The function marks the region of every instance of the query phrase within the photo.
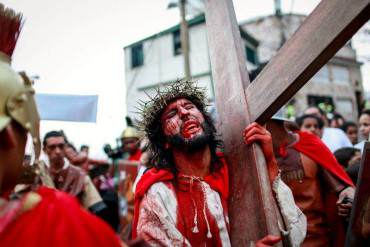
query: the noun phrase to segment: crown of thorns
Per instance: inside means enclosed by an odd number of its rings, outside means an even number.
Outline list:
[[[150,138],[153,133],[153,125],[158,123],[161,115],[166,106],[175,100],[179,98],[185,98],[189,100],[197,106],[200,110],[204,110],[207,106],[206,101],[206,97],[205,88],[198,87],[195,82],[191,81],[178,80],[163,87],[159,86],[155,89],[155,93],[154,96],[150,96],[149,93],[145,92],[148,97],[149,97],[149,101],[144,102],[143,100],[139,102],[140,106],[139,111],[141,112],[142,118],[140,122],[140,127],[146,134]]]

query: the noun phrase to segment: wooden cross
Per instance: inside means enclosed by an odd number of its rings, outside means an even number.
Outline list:
[[[368,236],[370,229],[369,217],[370,205],[370,142],[365,142],[359,171],[357,181],[356,188],[356,192],[353,204],[349,223],[347,233],[345,246],[348,247],[365,246],[363,241],[366,241],[366,237],[364,235]]]
[[[268,234],[279,235],[278,216],[274,199],[272,195],[264,159],[261,151],[257,145],[246,146],[242,139],[242,130],[250,123],[254,121],[263,124],[299,90],[353,35],[369,18],[370,8],[370,0],[323,0],[309,16],[297,31],[285,44],[255,80],[250,84],[246,66],[245,55],[233,7],[232,0],[206,0],[206,20],[208,40],[213,77],[216,87],[216,102],[220,123],[220,128],[225,146],[225,155],[229,165],[230,187],[229,216],[230,214],[231,241],[233,246],[248,246],[251,240],[255,241]]]

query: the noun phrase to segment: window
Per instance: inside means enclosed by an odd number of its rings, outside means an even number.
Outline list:
[[[337,99],[336,103],[336,107],[337,111],[338,111],[342,113],[353,113],[353,104],[351,99]]]
[[[133,68],[141,66],[144,62],[143,45],[142,43],[136,45],[131,48],[131,67]]]
[[[333,66],[332,68],[333,82],[337,84],[348,85],[350,85],[350,79],[349,72],[348,68],[341,66]]]
[[[173,32],[173,48],[174,54],[175,56],[180,54],[182,53],[181,44],[181,40],[180,29],[179,29]]]
[[[257,55],[256,51],[251,48],[247,46],[245,47],[246,51],[246,55],[247,61],[251,62],[253,64],[257,65],[258,62]]]
[[[335,110],[334,107],[333,98],[329,96],[324,96],[308,95],[307,97],[308,101],[308,105],[316,106],[328,113],[332,112]]]
[[[314,78],[314,81],[321,83],[329,83],[330,79],[329,78],[329,70],[327,66],[322,67],[316,74],[315,73],[313,80]]]

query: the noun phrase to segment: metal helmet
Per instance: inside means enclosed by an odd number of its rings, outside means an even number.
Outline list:
[[[124,130],[121,135],[120,137],[121,139],[126,138],[138,138],[138,140],[141,136],[140,132],[135,128],[130,126],[125,129]]]
[[[23,71],[18,74],[11,68],[10,64],[11,60],[9,56],[0,51],[0,132],[13,120],[18,123],[31,134],[33,143],[34,144],[35,158],[38,159],[40,153],[41,147],[39,133],[39,126],[40,120],[34,97],[35,92],[32,86],[32,82]]]

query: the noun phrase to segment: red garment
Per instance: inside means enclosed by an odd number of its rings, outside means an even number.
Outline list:
[[[342,166],[340,166],[335,157],[331,152],[327,146],[316,136],[310,133],[306,132],[296,131],[299,136],[299,141],[293,145],[293,148],[302,153],[306,155],[338,178],[345,183],[350,186],[354,186],[353,182],[345,171]]]
[[[18,211],[12,221],[8,221],[7,225],[0,224],[3,228],[0,232],[0,246],[5,247],[9,246],[14,247],[20,246],[24,247],[63,246],[121,246],[119,240],[113,231],[101,220],[93,215],[82,209],[76,199],[62,192],[45,187],[41,187],[35,192],[41,196],[41,201],[33,208],[24,212]],[[15,213],[15,209],[0,217],[0,222],[3,223],[3,218]]]
[[[133,154],[130,154],[129,158],[127,159],[130,161],[140,161],[140,160],[142,153],[140,149],[136,149],[138,150]]]
[[[342,166],[340,166],[335,157],[331,152],[327,146],[316,136],[310,133],[297,131],[296,133],[299,135],[299,140],[293,147],[298,151],[304,154],[333,175],[344,183],[350,186],[354,187],[354,184],[345,171]],[[330,226],[330,232],[329,237],[331,242],[330,246],[343,246],[345,239],[345,227],[343,223],[343,219],[338,216],[337,208],[336,207],[337,195],[331,192],[327,191],[324,198],[325,202],[325,209],[327,220],[327,225]]]
[[[136,181],[135,180],[138,174],[139,166],[137,165],[126,165],[125,168],[126,172],[132,176],[132,181]],[[137,149],[137,151],[129,156],[128,161],[140,161],[142,153],[140,149]]]
[[[144,196],[153,184],[163,182],[167,188],[175,192],[177,196],[172,199],[177,200],[177,211],[176,228],[192,246],[204,245],[209,246],[220,246],[225,239],[225,233],[222,237],[219,232],[218,223],[213,216],[210,207],[214,207],[222,206],[223,216],[227,218],[228,180],[227,164],[221,159],[223,165],[219,170],[201,179],[188,177],[184,175],[178,174],[177,181],[174,181],[174,177],[172,173],[167,170],[163,170],[151,169],[143,175],[136,187],[135,200],[135,211],[133,226],[133,238],[137,238],[137,229],[139,217],[140,204]],[[221,205],[214,204],[209,206],[206,202],[204,183],[208,184],[211,189],[219,194]],[[195,217],[197,220],[197,228],[198,232],[193,231]],[[228,227],[228,220],[224,220],[227,222],[226,227]],[[207,236],[210,232],[212,237]],[[174,184],[177,185],[175,190]]]

